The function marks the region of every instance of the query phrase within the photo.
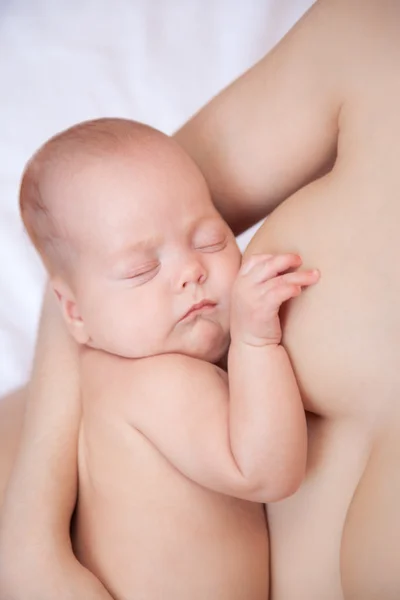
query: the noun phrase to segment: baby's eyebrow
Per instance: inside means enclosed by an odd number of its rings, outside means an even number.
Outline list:
[[[205,225],[216,225],[225,226],[226,224],[219,214],[213,214],[211,215],[207,215],[195,222],[195,228],[197,228],[201,227]]]
[[[125,244],[121,245],[113,254],[113,258],[122,258],[136,252],[147,251],[152,250],[160,245],[162,241],[161,238],[152,237],[148,237],[134,242],[130,241]]]
[[[203,219],[197,223],[193,229],[192,234],[193,235],[200,233],[212,231],[213,232],[221,232],[226,231],[227,227],[226,223],[220,218],[216,217],[211,217]]]
[[[138,254],[142,254],[153,252],[158,247],[162,240],[152,237],[144,238],[140,240],[123,244],[117,249],[111,253],[107,261],[107,266],[113,271],[121,272],[127,269],[131,266],[133,257]]]

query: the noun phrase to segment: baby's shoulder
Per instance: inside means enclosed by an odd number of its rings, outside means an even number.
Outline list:
[[[177,387],[181,388],[190,385],[196,385],[220,379],[219,370],[216,366],[208,362],[182,354],[173,353],[149,357],[138,360],[132,365],[132,369],[126,368],[126,377],[132,387],[141,386],[173,390]]]
[[[210,406],[227,399],[228,387],[226,382],[221,376],[217,367],[211,363],[184,355],[174,354],[167,354],[139,360],[135,365],[133,370],[128,375],[122,396],[124,409],[128,420],[136,425],[149,420],[163,418],[162,415],[174,415],[174,418],[184,419],[200,405],[207,411]]]
[[[191,388],[200,386],[205,389],[210,385],[226,385],[223,371],[211,363],[185,355],[174,353],[160,355],[137,359],[131,359],[98,352],[91,352],[85,354],[82,371],[85,389],[98,398],[105,397],[112,397],[118,402],[130,401],[134,397],[141,397],[145,394],[171,394],[177,391],[183,391],[187,393]]]

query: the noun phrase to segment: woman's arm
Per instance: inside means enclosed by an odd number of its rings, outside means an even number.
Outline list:
[[[78,360],[78,348],[68,334],[52,291],[47,289],[45,297],[32,376],[27,391],[28,397],[21,444],[6,493],[0,521],[0,596],[14,600],[52,600],[56,598],[60,600],[110,600],[110,596],[96,578],[79,564],[73,554],[69,531],[71,515],[75,506],[77,490],[77,453],[80,412]]]
[[[342,85],[338,81],[337,63],[341,61],[335,29],[342,31],[341,18],[346,9],[343,2],[325,0],[317,2],[271,52],[213,99],[174,135],[176,139],[198,164],[208,182],[215,205],[237,235],[264,217],[290,195],[331,168],[335,160],[338,134],[338,116],[341,104]]]

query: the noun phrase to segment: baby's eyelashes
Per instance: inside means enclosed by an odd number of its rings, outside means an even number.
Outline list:
[[[215,241],[214,241],[210,243],[204,243],[200,245],[196,245],[194,249],[204,252],[216,252],[222,250],[226,247],[227,243],[227,237],[226,237],[221,240]]]
[[[158,272],[160,268],[160,262],[156,263],[153,263],[149,265],[145,265],[137,269],[133,270],[121,279],[128,281],[132,281],[137,284],[141,284],[145,283],[153,278]]]

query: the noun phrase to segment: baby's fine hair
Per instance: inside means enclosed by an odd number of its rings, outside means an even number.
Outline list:
[[[25,167],[20,185],[19,200],[20,211],[24,226],[33,244],[43,260],[45,266],[51,275],[58,269],[63,269],[67,267],[68,242],[67,235],[52,213],[51,199],[44,194],[44,185],[50,175],[55,174],[58,167],[79,165],[79,161],[85,158],[100,158],[111,153],[123,150],[127,143],[142,143],[147,139],[156,137],[163,138],[168,137],[149,126],[131,120],[118,118],[103,118],[79,123],[57,134],[44,143],[34,154]]]

